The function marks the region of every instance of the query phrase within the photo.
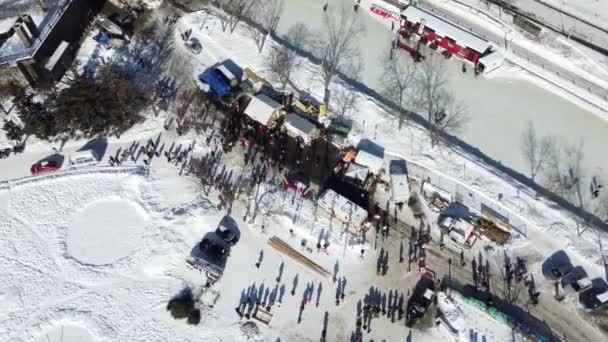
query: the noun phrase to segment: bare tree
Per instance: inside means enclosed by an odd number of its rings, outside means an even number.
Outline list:
[[[449,93],[447,89],[448,83],[447,76],[447,71],[443,62],[437,58],[429,58],[423,64],[417,80],[417,88],[419,93],[417,107],[425,112],[429,126],[428,133],[433,147],[439,143],[442,131],[451,134],[457,133],[466,126],[469,119],[466,113],[464,106]]]
[[[323,27],[322,31],[318,33],[316,38],[312,43],[312,49],[317,55],[321,62],[316,71],[315,77],[322,82],[326,90],[327,90],[337,72],[348,72],[353,74],[357,73],[360,67],[359,60],[359,51],[356,45],[357,40],[364,31],[363,27],[358,21],[358,15],[344,5],[338,12],[331,9],[323,13]]]
[[[293,71],[300,65],[296,53],[285,46],[281,45],[280,46],[274,47],[271,52],[267,61],[266,69],[272,82],[276,82],[280,84],[280,89],[285,90],[291,78]]]
[[[360,99],[359,95],[354,91],[350,89],[344,87],[340,87],[335,90],[332,99],[332,111],[337,115],[341,117],[349,116],[357,109]]]
[[[521,151],[524,158],[529,168],[531,178],[534,182],[536,176],[543,168],[550,148],[553,141],[550,137],[547,136],[539,139],[538,137],[533,123],[530,120],[526,129],[522,134]]]
[[[493,288],[496,289],[499,294],[502,295],[506,302],[512,304],[516,303],[524,287],[521,282],[514,279],[514,272],[515,264],[514,266],[510,259],[505,253],[502,262],[502,267],[498,266],[498,268],[500,271],[500,276],[492,278],[494,281]],[[495,260],[499,266],[500,264],[499,260]]]
[[[560,195],[563,198],[565,198],[566,188],[565,180],[563,176],[565,173],[565,168],[561,145],[556,143],[549,145],[547,155],[546,169],[544,173],[544,186],[549,190]]]
[[[309,41],[310,33],[307,26],[301,22],[297,22],[296,24],[292,25],[289,29],[285,38],[289,44],[298,49],[304,49],[308,45]]]
[[[585,180],[585,175],[583,163],[584,159],[584,145],[582,141],[565,147],[566,166],[568,171],[568,189],[575,194],[578,199],[580,208],[584,208],[583,190],[587,187],[583,187]]]
[[[247,17],[251,17],[253,12],[255,11],[255,6],[258,4],[258,0],[217,0],[220,10],[218,16],[223,31],[229,28],[232,34],[240,22],[240,21]]]
[[[407,119],[410,110],[415,104],[415,99],[416,73],[417,71],[416,64],[412,63],[401,56],[405,55],[401,54],[392,58],[388,58],[381,79],[382,89],[381,91],[384,96],[393,102],[398,106],[395,115],[398,118],[399,128],[400,130]]]
[[[255,6],[250,13],[251,18],[255,25],[249,25],[248,30],[260,53],[263,49],[267,38],[269,34],[274,34],[278,25],[282,13],[284,8],[284,0],[269,0],[259,6]]]

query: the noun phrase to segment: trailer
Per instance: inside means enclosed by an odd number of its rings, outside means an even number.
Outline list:
[[[391,184],[391,200],[398,205],[402,205],[407,203],[410,195],[409,182],[409,177],[408,177],[406,161],[401,159],[397,160],[391,160],[389,166],[389,173]]]

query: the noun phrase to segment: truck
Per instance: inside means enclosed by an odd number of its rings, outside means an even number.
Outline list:
[[[423,317],[434,300],[435,298],[435,282],[430,273],[424,273],[417,283],[407,303],[406,318],[406,326],[411,327],[415,322]]]
[[[199,244],[193,248],[190,256],[186,259],[187,265],[191,268],[199,271],[205,275],[208,280],[207,284],[210,285],[220,279],[226,266],[227,258],[230,252],[230,244],[223,239],[214,232],[210,232],[205,235]]]
[[[401,159],[390,160],[389,169],[389,173],[391,184],[391,200],[397,205],[401,206],[407,202],[410,195],[409,182],[407,171],[406,161]]]

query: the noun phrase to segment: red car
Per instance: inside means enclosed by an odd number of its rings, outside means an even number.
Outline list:
[[[31,166],[31,172],[33,175],[51,172],[58,170],[59,168],[58,164],[54,161],[41,161]]]

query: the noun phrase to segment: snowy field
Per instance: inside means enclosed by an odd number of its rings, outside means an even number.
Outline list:
[[[93,341],[317,341],[321,335],[327,313],[327,340],[347,341],[353,331],[359,299],[373,286],[385,293],[391,290],[406,293],[418,277],[416,272],[408,273],[397,269],[384,278],[375,274],[375,258],[371,249],[363,260],[359,256],[359,247],[344,248],[338,228],[329,237],[331,245],[327,253],[302,251],[327,269],[347,279],[345,300],[338,306],[334,305],[335,283],[312,272],[268,247],[266,240],[276,234],[296,248],[303,238],[312,243],[332,224],[325,221],[311,222],[310,204],[289,204],[285,197],[273,196],[267,203],[282,206],[280,215],[265,220],[263,215],[253,224],[243,223],[244,205],[236,205],[232,212],[242,234],[241,242],[232,249],[225,276],[206,293],[202,286],[205,281],[201,274],[186,267],[185,259],[204,234],[213,230],[224,213],[213,207],[217,200],[212,193],[204,199],[192,178],[178,177],[175,168],[162,159],[153,161],[150,174],[139,169],[100,169],[90,172],[29,179],[0,186],[0,296],[5,304],[0,310],[0,340],[62,342]],[[363,124],[362,137],[373,138],[386,147],[388,155],[403,157],[440,172],[443,177],[467,185],[487,198],[497,202],[498,192],[504,195],[502,203],[527,221],[529,232],[528,239],[518,239],[508,246],[507,252],[530,257],[532,271],[537,272],[543,257],[562,247],[592,275],[602,275],[595,242],[591,236],[575,237],[573,218],[545,201],[459,151],[430,150],[428,138],[417,126],[398,131],[395,122],[372,99],[361,95],[361,111],[352,117]],[[193,34],[203,41],[204,52],[195,59],[179,44],[176,48],[188,57],[182,67],[194,76],[218,60],[233,58],[243,67],[249,66],[258,71],[263,69],[265,55],[250,53],[256,49],[241,27],[232,35],[220,32],[217,19],[209,17],[204,31],[195,30]],[[242,326],[234,310],[244,291],[262,286],[284,300],[272,308],[274,316],[270,326],[260,325],[258,333],[249,326]],[[462,337],[490,341],[509,341],[511,331],[457,299],[454,305],[454,319],[460,323]],[[202,324],[194,327],[173,319],[165,309],[166,303],[186,285],[209,296],[219,295],[216,302],[204,303]],[[32,142],[25,154],[0,161],[0,175],[3,180],[26,176],[30,164],[53,152],[49,144]],[[162,116],[149,120],[117,139],[109,138],[108,155],[138,139],[154,137],[162,131]],[[372,332],[365,337],[378,341],[404,340],[410,331],[400,322],[393,323],[382,317],[374,321]],[[574,324],[572,330],[583,329],[595,337],[595,330],[570,302],[567,307],[547,305],[538,309],[541,313],[555,315],[567,314]],[[451,335],[441,326],[430,324],[411,330],[413,341],[449,341]],[[309,304],[304,311],[301,324],[296,324],[299,303],[308,285],[320,299],[319,307]],[[310,81],[310,75],[302,68],[295,77],[296,85],[319,96],[323,89]],[[192,15],[179,20],[178,29],[199,28],[204,16]],[[78,56],[82,59],[89,57],[96,44],[88,38]],[[84,141],[71,141],[65,147],[64,154],[76,150]],[[253,265],[264,249],[264,258],[259,270]],[[539,286],[549,287],[549,283],[539,279]],[[111,55],[112,51],[100,50],[101,55]],[[289,293],[295,282],[296,295]],[[393,262],[392,268],[403,267]],[[333,87],[343,87],[338,81]]]
[[[175,169],[160,166],[150,175],[134,169],[103,173],[94,171],[29,182],[0,192],[0,249],[3,255],[0,265],[0,296],[4,304],[0,310],[0,341],[86,342],[115,341],[271,341],[315,341],[320,336],[324,313],[329,312],[327,332],[329,341],[346,341],[354,326],[357,301],[371,286],[389,287],[405,292],[401,275],[395,274],[389,281],[371,274],[373,257],[361,261],[357,251],[349,249],[344,256],[339,245],[327,252],[309,256],[330,270],[340,257],[338,276],[348,279],[346,298],[339,307],[332,303],[336,285],[330,279],[321,277],[271,249],[265,247],[265,240],[275,234],[294,244],[302,236],[309,238],[308,220],[302,219],[295,226],[289,216],[277,218],[269,224],[265,233],[261,233],[258,226],[249,226],[238,219],[242,235],[241,242],[232,249],[225,275],[209,292],[219,297],[213,307],[204,307],[202,323],[195,327],[173,319],[165,309],[167,302],[187,284],[200,290],[205,281],[203,275],[186,267],[185,258],[204,233],[213,229],[223,214],[217,211],[209,200],[201,197],[190,179],[177,176]],[[234,309],[242,292],[252,285],[278,289],[283,302],[273,308],[274,317],[269,327],[262,327],[260,332],[241,326]],[[378,318],[370,336],[391,340],[408,333],[402,322],[393,323]],[[314,285],[315,297],[322,305],[305,309],[301,325],[295,325],[299,300],[310,283]],[[442,327],[411,331],[415,341],[446,340],[450,336]],[[253,265],[261,249],[266,253],[259,271]],[[282,262],[284,270],[281,283],[275,282]],[[294,228],[297,237],[288,237],[287,228]],[[295,286],[296,296],[284,292],[288,292]],[[243,213],[241,208],[236,208],[235,216]],[[415,281],[416,273],[409,278]]]
[[[608,2],[601,0],[538,0],[551,5],[564,11],[580,17],[597,25],[604,28],[608,27],[605,20],[608,20]]]

